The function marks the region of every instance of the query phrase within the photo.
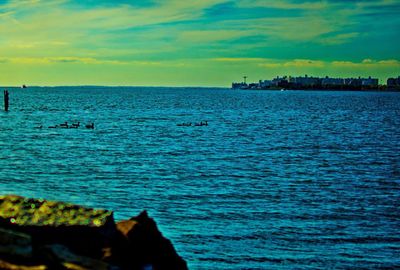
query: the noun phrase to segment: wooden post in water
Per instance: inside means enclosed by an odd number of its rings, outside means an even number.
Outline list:
[[[9,106],[9,92],[6,90],[4,90],[4,109],[7,113]]]

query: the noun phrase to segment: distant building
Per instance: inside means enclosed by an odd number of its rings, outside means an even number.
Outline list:
[[[348,86],[360,86],[362,85],[362,81],[361,77],[357,78],[345,78],[344,80],[344,84]]]
[[[247,89],[249,88],[247,84],[247,83],[244,82],[238,83],[233,82],[232,85],[232,89]]]
[[[375,78],[371,78],[371,76],[368,77],[370,78],[365,79],[361,79],[361,84],[362,86],[373,87],[377,87],[379,83],[379,80]]]
[[[400,76],[397,78],[388,78],[387,81],[387,87],[391,89],[396,88],[400,88]]]
[[[262,89],[266,89],[272,86],[273,84],[271,80],[263,80],[265,81],[259,80],[259,87]]]
[[[271,85],[274,87],[286,87],[288,83],[287,77],[285,76],[281,78],[278,76],[271,81]]]
[[[341,78],[331,78],[327,76],[321,80],[321,85],[324,86],[341,86],[345,84],[345,79]]]
[[[307,75],[303,76],[305,77],[289,77],[289,78],[288,82],[296,86],[303,87],[310,87],[317,86],[321,85],[321,79],[317,77],[310,77]]]

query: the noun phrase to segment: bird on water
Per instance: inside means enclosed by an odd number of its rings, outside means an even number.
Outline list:
[[[85,127],[88,129],[94,129],[94,123],[90,123],[92,124],[87,124]]]

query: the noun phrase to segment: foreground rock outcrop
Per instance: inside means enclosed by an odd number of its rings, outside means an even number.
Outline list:
[[[149,269],[160,270],[187,269],[186,263],[176,252],[171,242],[162,235],[153,219],[148,216],[146,210],[136,217],[115,223],[112,211],[93,209],[67,203],[33,199],[12,195],[0,196],[0,269],[81,269]]]

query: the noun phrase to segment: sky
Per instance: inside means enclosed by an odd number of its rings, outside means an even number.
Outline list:
[[[117,85],[152,86],[208,86],[229,87],[232,81],[241,81],[244,75],[248,76],[248,81],[256,81],[285,75],[298,76],[302,75],[340,77],[370,76],[379,78],[383,84],[387,78],[400,76],[400,0],[311,0],[307,1],[293,0],[186,0],[0,0],[0,85]]]

